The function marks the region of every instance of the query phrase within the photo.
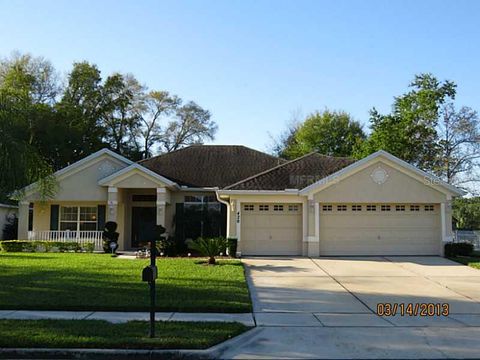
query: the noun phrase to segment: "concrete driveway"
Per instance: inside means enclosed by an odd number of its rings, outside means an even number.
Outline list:
[[[480,351],[480,271],[437,257],[347,257],[343,258],[244,258],[253,304],[256,323],[258,327],[243,344],[223,354],[226,358],[477,358]],[[401,304],[441,304],[448,304],[450,314],[446,316],[426,316],[401,314]],[[395,316],[377,316],[377,305],[386,304],[398,304]]]

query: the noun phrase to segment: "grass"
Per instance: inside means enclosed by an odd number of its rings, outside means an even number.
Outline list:
[[[452,260],[477,269],[480,269],[480,252],[473,252],[471,256],[459,256],[448,258]]]
[[[238,323],[162,322],[156,322],[156,337],[152,339],[148,337],[149,322],[133,321],[127,323],[115,324],[98,320],[0,320],[0,348],[105,348],[128,349],[204,349],[240,334],[250,328]]]
[[[0,253],[0,309],[51,310],[148,311],[149,299],[148,284],[141,281],[141,270],[150,262],[146,260],[137,260],[114,258],[107,254],[39,253]],[[157,291],[157,311],[202,312],[251,312],[251,304],[244,274],[243,264],[237,260],[223,260],[214,266],[208,266],[196,259],[162,258],[157,261],[158,268]]]

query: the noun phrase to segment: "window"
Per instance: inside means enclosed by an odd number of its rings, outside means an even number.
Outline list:
[[[188,195],[184,197],[184,202],[187,203],[202,203],[203,197],[201,196],[192,196]]]
[[[89,207],[65,206],[60,207],[60,230],[83,231],[93,231],[97,230],[97,206]]]
[[[288,205],[288,211],[293,212],[298,212],[299,210],[299,205]]]
[[[207,195],[201,196],[203,195],[194,196],[190,195],[186,195],[184,198],[184,202],[187,203],[216,203],[218,202],[215,196],[216,195]]]
[[[261,204],[263,205],[259,205],[259,211],[269,211],[269,205]]]
[[[410,211],[414,212],[418,212],[420,210],[420,206],[418,205],[410,205]]]
[[[337,205],[337,211],[347,211],[347,205]]]
[[[274,205],[273,210],[276,211],[282,211],[284,210],[284,206],[282,205]]]
[[[424,209],[427,213],[428,212],[434,211],[434,205],[425,205]]]
[[[352,211],[362,211],[362,205],[352,205]]]
[[[244,205],[244,210],[247,211],[254,211],[254,205],[252,204],[247,204],[249,205]]]
[[[323,211],[332,211],[332,205],[323,205],[322,208]]]
[[[395,208],[396,211],[405,211],[405,205],[396,205]]]
[[[381,205],[381,211],[391,211],[391,206],[389,205]]]
[[[376,211],[376,205],[367,205],[366,208],[367,206],[366,210],[369,211]]]

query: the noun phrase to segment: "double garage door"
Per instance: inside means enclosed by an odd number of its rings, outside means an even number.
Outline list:
[[[274,203],[268,203],[262,204],[256,203],[254,204],[242,204],[241,227],[241,251],[243,255],[302,255],[302,204]]]
[[[438,255],[440,250],[440,212],[439,205],[431,204],[320,204],[320,255]]]
[[[320,204],[320,255],[438,255],[440,250],[440,208],[438,204]],[[302,204],[256,204],[242,204],[241,249],[243,255],[302,255]]]

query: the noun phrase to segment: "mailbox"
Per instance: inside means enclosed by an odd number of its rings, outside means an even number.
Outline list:
[[[142,272],[142,281],[147,282],[151,282],[156,279],[157,279],[157,267],[155,266],[150,265],[150,266],[145,267]]]

